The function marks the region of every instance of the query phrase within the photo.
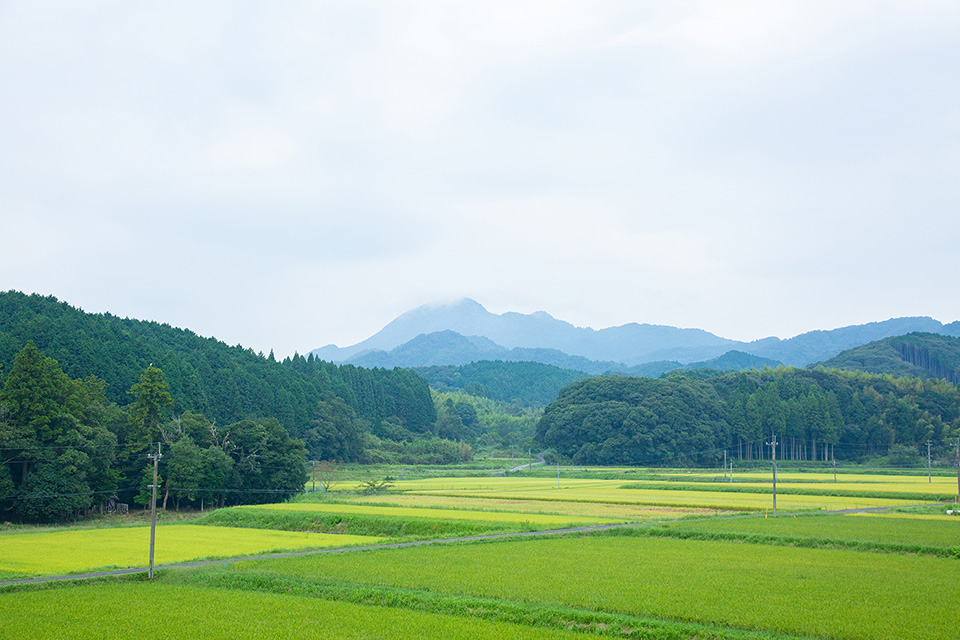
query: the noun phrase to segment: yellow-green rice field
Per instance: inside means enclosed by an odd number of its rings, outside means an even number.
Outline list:
[[[448,508],[442,509],[415,507],[399,507],[359,504],[315,503],[303,502],[266,505],[257,505],[251,508],[272,510],[313,512],[333,514],[348,514],[371,515],[404,518],[444,519],[489,522],[528,523],[532,525],[550,527],[567,527],[579,524],[609,524],[628,521],[627,518],[556,515],[536,513],[481,511]]]
[[[82,529],[10,534],[0,535],[0,570],[9,575],[50,575],[132,567],[145,567],[148,563],[150,528],[146,527],[125,527],[105,529]],[[358,536],[191,525],[164,525],[156,528],[155,564],[160,565],[208,558],[242,556],[280,551],[289,551],[316,548],[349,546],[376,543],[381,538]]]

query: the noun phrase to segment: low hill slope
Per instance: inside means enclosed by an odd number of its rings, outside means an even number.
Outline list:
[[[848,370],[856,370],[880,374],[888,374],[900,377],[907,376],[926,378],[940,378],[955,384],[960,382],[960,338],[930,333],[915,332],[909,334],[876,341],[846,351],[821,363],[824,367]]]
[[[561,389],[571,383],[586,378],[589,374],[534,362],[481,361],[459,366],[416,367],[415,371],[426,379],[432,388],[444,391],[463,391],[469,394],[509,403],[516,402],[529,407],[543,407],[556,399]]]
[[[168,325],[101,314],[89,314],[55,298],[10,291],[0,293],[0,373],[9,372],[15,356],[30,340],[47,356],[54,358],[70,378],[84,378],[93,374],[107,382],[106,397],[121,406],[132,401],[127,392],[150,363],[160,368],[170,388],[176,414],[188,410],[201,413],[221,425],[252,417],[276,417],[296,437],[308,428],[323,394],[332,393],[344,400],[360,417],[372,422],[398,416],[411,431],[429,431],[437,417],[427,382],[409,370],[369,370],[349,365],[339,366],[311,357],[295,356],[280,362],[252,351]]]

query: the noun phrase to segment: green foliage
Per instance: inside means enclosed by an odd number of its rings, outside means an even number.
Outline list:
[[[383,480],[377,480],[373,479],[361,483],[360,489],[362,493],[369,494],[378,494],[387,492],[393,487],[393,483],[385,479]]]
[[[560,390],[569,384],[588,377],[586,373],[564,369],[556,366],[532,362],[481,361],[459,366],[445,366],[419,367],[414,370],[425,378],[432,388],[442,391],[453,392],[457,391],[506,403],[517,401],[526,407],[542,407],[555,400]]]
[[[447,465],[463,463],[472,460],[473,451],[470,445],[437,437],[429,438],[420,437],[407,441],[384,440],[372,435],[367,437],[367,448],[365,452],[365,462],[381,465]]]
[[[651,461],[667,461],[671,464],[682,463],[675,456],[681,453],[686,454],[687,463],[714,464],[719,443],[725,442],[729,436],[729,426],[724,417],[724,406],[715,390],[707,382],[678,378],[664,380],[618,377],[599,377],[580,382],[565,388],[558,399],[548,407],[537,427],[537,441],[580,464],[641,464]]]
[[[165,409],[173,405],[173,400],[169,392],[169,386],[163,378],[161,370],[151,365],[147,367],[141,376],[139,382],[133,385],[128,393],[137,399],[129,410],[131,426],[131,432],[127,439],[127,449],[131,452],[138,452],[146,450],[150,443],[159,441],[160,427]]]
[[[955,384],[960,383],[960,338],[946,336],[938,334],[916,332],[872,342],[843,352],[821,363],[823,367],[847,370],[855,370],[879,374],[886,374],[904,377],[939,378]]]
[[[366,426],[358,417],[355,411],[345,403],[342,399],[330,392],[324,392],[317,406],[309,427],[302,435],[308,456],[314,460],[326,459],[348,461],[358,461],[362,458],[364,447],[363,436]]]
[[[103,406],[102,383],[92,377],[82,381],[71,381],[62,371],[56,361],[43,355],[32,343],[28,343],[16,357],[0,398],[0,487],[0,512],[9,511],[24,519],[38,521],[53,521],[74,517],[105,498],[105,494],[116,487],[118,475],[113,467],[118,439],[104,426],[115,421],[115,414]]]
[[[204,415],[217,424],[227,424],[250,418],[275,417],[297,438],[308,428],[324,391],[333,393],[347,403],[360,418],[372,423],[384,419],[395,419],[414,432],[428,433],[437,419],[427,383],[409,369],[369,370],[347,365],[339,367],[312,357],[296,355],[279,362],[245,349],[163,324],[120,318],[107,314],[87,314],[55,299],[11,291],[0,294],[0,367],[9,372],[15,356],[29,340],[60,363],[68,377],[80,378],[93,374],[103,377],[107,399],[122,406],[131,400],[125,391],[138,383],[148,364],[162,370],[173,400],[172,412],[175,416],[189,410]],[[33,408],[43,416],[43,407]]]
[[[537,427],[537,441],[580,463],[676,465],[702,464],[715,465],[723,449],[743,460],[770,458],[769,447],[763,446],[773,433],[778,436],[779,460],[859,460],[869,456],[886,455],[893,445],[915,450],[920,443],[931,440],[934,452],[946,452],[960,425],[960,392],[956,386],[941,380],[884,376],[855,372],[778,368],[693,379],[685,376],[672,376],[657,380],[639,378],[601,377],[575,383],[564,389],[557,400],[548,407]]]

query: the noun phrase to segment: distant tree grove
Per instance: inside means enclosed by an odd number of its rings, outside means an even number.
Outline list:
[[[746,460],[771,457],[769,442],[773,434],[778,438],[777,459],[816,461],[864,459],[869,456],[884,456],[896,448],[918,448],[929,440],[936,451],[948,451],[960,435],[960,390],[945,380],[910,378],[823,369],[807,370],[781,367],[748,372],[677,375],[657,379],[609,376],[593,378],[569,385],[547,409],[537,426],[536,441],[581,464],[715,465],[724,454]]]

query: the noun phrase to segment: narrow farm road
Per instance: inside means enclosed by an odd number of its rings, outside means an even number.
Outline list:
[[[537,456],[539,461],[518,466],[513,468],[508,471],[510,472],[516,472],[520,471],[529,467],[541,465],[545,464],[543,453],[538,453]]]

